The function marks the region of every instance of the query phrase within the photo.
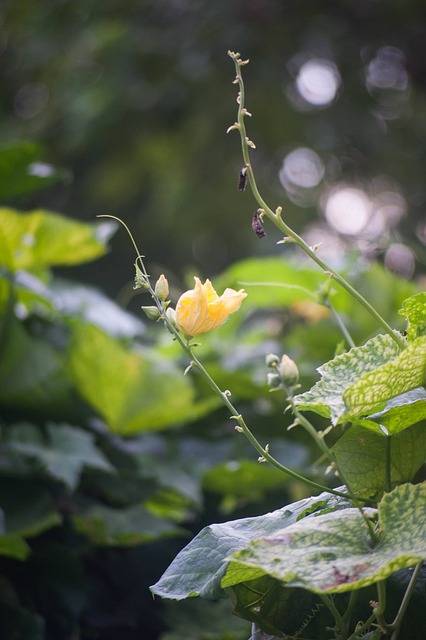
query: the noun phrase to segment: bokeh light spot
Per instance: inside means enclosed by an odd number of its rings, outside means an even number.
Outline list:
[[[412,277],[415,269],[415,257],[411,248],[401,243],[394,243],[389,246],[385,254],[384,261],[386,268],[395,273],[408,279]]]
[[[324,176],[324,166],[320,157],[312,150],[308,148],[297,148],[289,153],[284,159],[282,168],[279,174],[280,180],[283,186],[287,189],[289,183],[301,188],[309,189],[317,186]]]
[[[296,86],[298,91],[305,101],[315,106],[324,107],[332,103],[335,98],[341,82],[341,79],[336,67],[331,61],[317,58],[313,58],[303,64],[299,70],[296,80]]]
[[[369,221],[372,213],[372,203],[366,194],[360,189],[352,187],[343,186],[332,189],[326,196],[323,203],[323,208],[325,216],[329,224],[340,233],[350,235],[358,235]]]

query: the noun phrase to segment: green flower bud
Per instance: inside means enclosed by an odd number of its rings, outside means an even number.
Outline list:
[[[268,386],[272,389],[276,389],[280,387],[281,381],[280,375],[277,373],[269,372],[267,375],[267,382]]]
[[[146,315],[150,320],[157,320],[159,319],[161,315],[159,309],[155,306],[141,306],[142,309]]]
[[[155,285],[155,289],[154,290],[155,294],[161,301],[165,301],[169,295],[169,287],[168,282],[163,273],[158,279]]]
[[[275,368],[276,367],[279,365],[279,358],[277,355],[270,353],[266,355],[266,365],[269,367]]]

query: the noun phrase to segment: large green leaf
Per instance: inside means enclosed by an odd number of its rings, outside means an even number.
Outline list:
[[[4,147],[0,148],[0,199],[6,199],[31,193],[47,187],[55,183],[59,180],[69,179],[69,174],[64,171],[59,171],[51,165],[41,161],[41,148],[33,142],[25,141]]]
[[[178,555],[157,583],[151,587],[153,593],[162,597],[178,600],[199,595],[206,598],[218,598],[224,596],[221,584],[231,554],[246,547],[249,542],[256,539],[261,535],[272,535],[283,528],[291,525],[301,518],[312,518],[321,511],[347,507],[347,502],[328,493],[322,493],[318,497],[301,500],[288,506],[265,515],[212,525],[204,528]],[[256,573],[263,574],[263,570]]]
[[[245,549],[236,552],[222,581],[223,589],[267,574],[291,587],[301,587],[317,593],[338,593],[362,588],[385,579],[397,570],[409,567],[426,558],[426,483],[416,485],[401,485],[383,497],[378,508],[379,529],[377,542],[373,545],[368,535],[365,523],[358,509],[352,508],[319,515],[315,518],[306,518],[270,535],[266,535],[254,541]],[[374,517],[375,509],[364,509],[368,518]]]
[[[74,220],[58,214],[41,210],[37,210],[27,213],[22,213],[10,208],[0,208],[0,264],[6,267],[11,271],[39,269],[56,265],[73,265],[92,260],[101,256],[106,252],[106,242],[117,227],[112,221],[89,224]]]
[[[359,418],[357,422],[361,425],[374,430],[382,434],[387,432],[389,435],[395,434],[412,425],[426,419],[426,390],[422,387],[406,392],[387,401],[383,410],[370,415],[368,418]]]
[[[209,402],[196,404],[194,396],[194,391],[189,377],[185,377],[171,362],[160,358],[154,352],[146,350],[142,353],[135,353],[125,348],[116,340],[93,325],[84,325],[77,322],[73,327],[73,334],[69,349],[69,366],[72,377],[81,396],[93,406],[103,417],[111,430],[124,435],[132,434],[145,430],[153,430],[173,426],[193,419],[210,407]]]
[[[14,558],[20,560],[24,560],[30,555],[31,551],[29,546],[21,536],[17,535],[0,535],[0,556],[5,556]]]
[[[343,396],[344,392],[367,372],[374,372],[382,365],[394,360],[402,351],[389,335],[378,335],[363,346],[353,348],[348,352],[338,356],[318,369],[322,379],[315,384],[311,390],[296,396],[295,401],[299,409],[313,411],[323,416],[331,418],[332,423],[336,424],[342,421],[347,409]]]
[[[34,425],[27,423],[11,426],[7,431],[9,446],[12,452],[17,452],[23,456],[36,460],[46,471],[52,477],[63,482],[71,491],[75,489],[79,481],[83,468],[88,467],[102,470],[111,473],[114,469],[95,444],[93,436],[77,427],[66,424],[47,424],[43,432]]]
[[[386,474],[386,462],[387,456],[386,447],[389,447],[390,471],[390,481],[393,485],[411,481],[426,459],[426,429],[423,423],[404,430],[393,436],[383,437],[383,433],[375,433],[360,426],[354,425],[338,440],[333,449],[339,466],[352,491],[357,495],[368,497],[380,495],[384,492],[387,483]]]

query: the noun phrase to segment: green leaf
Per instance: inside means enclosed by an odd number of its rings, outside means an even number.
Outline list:
[[[34,478],[29,483],[27,478],[10,477],[2,476],[0,484],[0,505],[5,515],[5,534],[17,534],[21,537],[33,537],[61,523],[61,518],[54,507],[50,489],[42,482]]]
[[[426,292],[422,292],[405,300],[399,312],[400,315],[406,317],[408,324],[407,332],[406,333],[408,341],[412,341],[421,336],[426,334]]]
[[[69,405],[70,383],[65,374],[62,354],[51,346],[44,340],[30,337],[24,329],[23,324],[14,318],[6,326],[4,338],[2,357],[0,361],[0,401],[5,406],[17,406],[47,412],[51,415]]]
[[[350,420],[357,416],[370,414],[375,411],[379,411],[384,408],[386,401],[424,385],[425,381],[426,361],[426,337],[421,337],[412,342],[398,355],[381,366],[377,366],[357,379],[354,383],[347,387],[343,393],[343,400],[347,409],[340,419]],[[367,363],[366,369],[370,368]]]
[[[103,546],[122,546],[126,547],[138,545],[171,536],[182,535],[183,531],[172,522],[154,515],[141,505],[135,505],[121,509],[98,505],[85,510],[83,514],[74,516],[74,523],[77,531],[83,534],[95,544]]]
[[[71,491],[75,489],[78,483],[84,467],[96,468],[111,473],[114,469],[100,451],[96,447],[93,436],[77,427],[66,424],[47,424],[43,433],[36,427],[28,423],[22,423],[11,427],[7,430],[10,449],[27,457],[33,458],[44,467],[48,474],[64,483]]]
[[[184,376],[170,361],[161,358],[153,352],[145,350],[139,354],[126,349],[117,341],[93,325],[74,324],[72,338],[69,350],[69,365],[71,374],[79,392],[103,417],[111,430],[122,435],[134,434],[140,431],[170,427],[193,419],[204,407],[195,403],[193,389],[189,378]]]
[[[0,556],[5,556],[14,558],[18,560],[24,560],[31,554],[31,549],[22,537],[17,535],[0,535]]]
[[[70,178],[68,172],[59,170],[44,162],[40,161],[42,149],[34,143],[25,141],[5,147],[0,148],[0,199],[6,199],[31,193],[47,187],[61,180],[66,180]]]
[[[295,396],[295,403],[300,410],[309,410],[331,419],[333,424],[337,424],[343,420],[347,409],[343,396],[344,392],[367,372],[374,372],[383,364],[394,360],[401,350],[389,335],[378,335],[362,346],[353,348],[348,352],[338,356],[318,369],[322,379],[309,391]]]
[[[386,485],[386,446],[390,446],[390,479],[392,486],[411,481],[426,459],[426,431],[423,424],[419,424],[387,438],[381,433],[376,433],[359,426],[355,425],[346,431],[333,447],[337,462],[352,491],[357,495],[368,497],[380,495],[384,492]]]
[[[39,269],[57,265],[74,265],[95,259],[105,254],[107,241],[116,228],[116,224],[111,222],[101,222],[93,225],[74,220],[58,214],[41,210],[37,210],[27,213],[22,213],[10,208],[0,208],[0,264],[6,267],[11,271]]]
[[[269,309],[274,306],[280,307],[309,299],[315,304],[317,297],[316,292],[319,287],[325,283],[327,279],[319,269],[301,268],[288,261],[275,258],[265,258],[261,259],[249,259],[241,261],[233,265],[219,277],[215,279],[214,286],[221,291],[226,287],[237,288],[243,287],[249,294],[245,303],[257,307]]]
[[[234,603],[236,614],[254,623],[258,623],[262,631],[274,635],[272,636],[261,635],[259,639],[266,640],[285,637],[306,638],[322,638],[321,631],[333,624],[333,617],[317,595],[302,589],[290,589],[277,580],[273,580],[268,576],[264,576],[257,579],[239,583],[226,591]],[[303,636],[299,635],[303,630]]]
[[[426,483],[417,485],[403,484],[383,497],[378,508],[379,525],[378,542],[372,546],[362,517],[358,509],[351,508],[313,517],[308,517],[281,530],[254,541],[248,547],[233,554],[233,559],[222,582],[223,589],[251,579],[254,573],[271,576],[291,587],[301,587],[317,593],[341,593],[365,587],[385,579],[397,570],[409,567],[426,558]],[[364,509],[365,513],[371,518],[376,511],[372,509]]]
[[[219,464],[211,469],[204,475],[203,482],[204,489],[213,492],[242,498],[246,496],[253,500],[259,499],[265,492],[285,486],[290,478],[275,468],[260,464],[251,460],[240,459]]]
[[[376,431],[383,435],[385,430],[381,428],[378,429],[378,425],[385,428],[388,434],[395,434],[412,425],[426,419],[426,390],[422,387],[400,395],[387,401],[383,410],[379,412],[372,414],[366,418],[361,418],[356,421],[361,425]]]
[[[246,547],[248,543],[262,535],[272,535],[277,531],[296,522],[297,518],[303,513],[307,513],[317,503],[326,504],[328,509],[348,506],[344,500],[323,492],[319,497],[304,499],[268,514],[219,524],[213,524],[203,529],[178,555],[157,583],[151,587],[153,593],[162,597],[179,600],[189,597],[199,596],[211,599],[223,597],[221,583],[231,554],[239,549]],[[257,577],[255,573],[263,575],[263,571],[254,571],[250,579]],[[307,515],[306,518],[315,518],[315,515]]]

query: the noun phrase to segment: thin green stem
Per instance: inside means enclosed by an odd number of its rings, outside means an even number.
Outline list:
[[[140,252],[127,225],[115,216],[104,215],[98,217],[107,217],[115,219],[123,225],[131,239],[137,255],[137,261],[142,274],[142,283],[140,284],[151,296],[156,305],[159,312],[159,316],[164,322],[170,332],[190,359],[190,363],[189,368],[196,367],[203,376],[210,387],[228,409],[231,414],[231,418],[237,422],[237,429],[244,434],[255,449],[260,455],[260,461],[266,461],[281,471],[301,482],[321,491],[325,491],[346,499],[350,499],[349,495],[334,489],[325,486],[309,479],[281,463],[270,454],[267,447],[262,446],[253,434],[247,425],[243,417],[237,410],[229,398],[230,392],[227,391],[223,392],[193,352],[193,347],[188,340],[185,340],[166,314],[166,308],[164,303],[157,296],[150,283],[149,276],[144,264],[143,257]]]
[[[391,640],[397,640],[399,633],[402,621],[409,603],[411,597],[416,583],[422,567],[423,562],[419,562],[415,567],[408,586],[405,593],[399,609],[397,614],[393,622],[390,626],[393,630]]]
[[[285,236],[284,241],[294,243],[298,246],[326,273],[342,286],[353,298],[358,301],[385,331],[398,345],[401,349],[405,348],[404,340],[392,328],[370,303],[341,275],[323,261],[317,254],[315,248],[310,247],[305,241],[284,222],[281,216],[281,207],[274,212],[263,199],[257,186],[250,160],[249,146],[254,147],[253,143],[248,138],[245,125],[245,117],[250,115],[245,107],[245,91],[241,68],[248,61],[242,61],[239,54],[228,52],[234,62],[236,71],[236,82],[239,86],[237,122],[230,129],[238,129],[240,134],[243,158],[246,168],[246,172],[253,195],[256,201],[265,214]]]
[[[340,632],[344,626],[344,620],[334,603],[333,598],[327,595],[319,594],[319,596],[324,604],[329,610],[335,621],[336,625]]]
[[[340,330],[347,342],[350,348],[352,348],[356,346],[343,321],[339,313],[335,309],[328,299],[324,304],[331,312]]]

